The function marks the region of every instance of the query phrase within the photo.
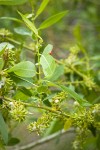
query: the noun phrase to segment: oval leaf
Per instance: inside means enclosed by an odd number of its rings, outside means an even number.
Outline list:
[[[0,5],[19,5],[23,4],[29,0],[0,0]]]
[[[14,137],[10,138],[7,145],[9,146],[13,146],[19,143],[21,141],[17,138]]]
[[[42,56],[41,54],[40,63],[42,66],[44,74],[47,78],[52,76],[56,68],[56,64],[54,58],[48,53],[52,50],[53,46],[49,44],[44,50]]]
[[[3,139],[5,144],[9,143],[8,142],[8,134],[7,127],[3,118],[2,114],[0,112],[0,131],[2,138]]]
[[[43,52],[43,54],[48,54],[52,51],[53,47],[53,46],[54,45],[48,44],[45,48]]]
[[[14,28],[14,31],[18,34],[26,36],[32,36],[32,35],[31,31],[23,27],[16,27],[18,28]]]
[[[43,29],[47,28],[52,25],[54,24],[64,17],[68,12],[69,11],[65,11],[61,12],[57,14],[52,16],[46,20],[40,25],[39,29]]]
[[[29,77],[27,78],[35,76],[36,74],[35,66],[32,62],[28,61],[24,61],[22,62],[21,62],[17,64],[8,70],[8,72],[13,72],[17,75],[23,77]]]

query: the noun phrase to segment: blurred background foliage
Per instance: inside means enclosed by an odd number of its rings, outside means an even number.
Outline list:
[[[97,0],[70,0],[72,1],[66,0],[50,0],[49,4],[42,14],[37,19],[37,26],[44,20],[48,18],[50,16],[64,10],[69,10],[69,15],[66,17],[61,21],[54,25],[55,26],[50,27],[42,32],[42,36],[45,42],[54,44],[56,50],[53,52],[59,57],[60,57],[59,53],[63,55],[61,51],[67,51],[69,47],[79,42],[80,41],[84,46],[88,53],[94,55],[94,53],[99,53],[100,45],[100,41],[99,43],[100,37],[100,12],[99,10],[100,6],[100,2]],[[31,14],[31,3],[28,2],[23,5],[14,6],[10,6],[0,5],[0,17],[12,17],[21,19],[17,12],[17,10],[18,10],[23,13],[27,13]],[[14,33],[18,33],[17,28],[21,26],[22,25],[18,22],[13,21],[5,19],[0,19],[0,28],[5,28],[9,30]],[[13,36],[19,36],[19,40],[22,42],[21,40],[25,40],[26,39],[29,43],[30,39],[27,33],[24,37],[19,34]],[[37,10],[41,2],[41,0],[34,0],[36,1],[32,1],[34,9],[35,10]]]

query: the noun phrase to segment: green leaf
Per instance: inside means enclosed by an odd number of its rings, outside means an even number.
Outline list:
[[[21,99],[19,100],[24,100],[25,101],[29,99],[29,96],[25,94],[20,90],[18,89],[13,97],[13,98],[17,100]]]
[[[40,6],[36,14],[36,18],[35,16],[36,19],[43,11],[47,5],[49,1],[50,0],[43,0],[43,1]]]
[[[15,47],[13,45],[8,42],[4,42],[0,43],[0,55],[3,53],[6,48],[9,49],[13,49]]]
[[[60,130],[63,129],[64,123],[63,125],[64,122],[59,119],[55,118],[57,119],[53,119],[53,120],[50,124],[49,128],[47,128],[44,134],[44,138],[45,137],[58,131],[62,131]]]
[[[21,141],[17,138],[14,137],[10,138],[7,145],[9,146],[13,146],[19,143]]]
[[[56,66],[56,64],[54,58],[49,54],[47,53],[51,50],[52,46],[48,45],[44,50],[43,54],[42,54],[40,59],[40,63],[42,66],[45,77],[49,78],[50,77],[52,76],[55,70]]]
[[[0,71],[1,71],[4,65],[4,61],[1,57],[0,59]]]
[[[16,18],[10,17],[0,17],[0,20],[11,20],[17,22],[22,23],[22,21]]]
[[[32,96],[32,92],[28,89],[24,87],[20,87],[19,90],[26,95],[30,97]]]
[[[10,78],[15,82],[17,86],[26,87],[26,88],[34,86],[37,86],[33,83],[33,79],[31,78],[20,77],[14,74],[15,73],[10,73]]]
[[[59,86],[59,87],[66,92],[72,97],[82,106],[90,106],[93,105],[89,103],[89,102],[82,98],[74,91],[69,88],[62,85]]]
[[[43,54],[48,54],[52,51],[53,47],[53,46],[54,45],[48,44],[45,48],[43,52]]]
[[[0,5],[19,5],[23,4],[29,0],[0,0]]]
[[[3,54],[7,46],[6,44],[3,48],[2,46],[2,42],[0,45],[0,56]]]
[[[2,138],[3,139],[5,144],[7,144],[8,140],[8,134],[7,127],[3,118],[2,114],[0,112],[0,131]]]
[[[28,61],[24,61],[22,62],[21,62],[15,65],[7,71],[9,72],[7,73],[12,72],[13,72],[17,75],[23,77],[28,77],[29,78],[35,76],[36,74],[35,66],[32,62]]]
[[[68,118],[64,125],[64,130],[68,130],[71,126],[72,124],[72,121],[70,117],[69,120]]]
[[[62,65],[58,65],[60,66],[57,66],[52,76],[49,80],[51,81],[55,81],[61,76],[64,74],[64,66]]]
[[[57,14],[52,16],[46,20],[40,25],[39,29],[43,29],[47,28],[52,25],[54,24],[64,17],[68,12],[69,11],[65,11],[61,12]]]
[[[18,12],[22,18],[27,27],[36,35],[38,35],[38,31],[35,26],[34,23],[33,23],[27,18],[26,17],[26,16],[21,13],[18,11]]]
[[[46,80],[45,81],[46,83],[47,81],[49,85],[54,86],[55,86],[62,89],[62,90],[66,92],[80,104],[80,105],[86,107],[84,106],[88,107],[86,106],[92,106],[92,104],[88,102],[88,101],[84,99],[74,91],[67,87],[62,85],[59,85],[53,82]]]
[[[18,34],[26,36],[32,36],[32,34],[30,30],[27,30],[27,28],[21,27],[16,27],[18,28],[14,28],[14,31]]]

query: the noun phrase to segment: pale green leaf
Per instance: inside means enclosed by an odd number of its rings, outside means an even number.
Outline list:
[[[39,16],[43,11],[47,5],[49,1],[50,0],[43,0],[43,1],[40,6],[38,10],[37,9],[36,17],[35,18]]]
[[[43,54],[45,55],[42,55],[40,59],[40,63],[42,66],[45,77],[49,77],[48,78],[52,76],[55,70],[56,66],[55,59],[54,61],[53,57],[47,54]]]
[[[0,55],[3,54],[3,53],[6,48],[9,49],[13,49],[15,47],[13,45],[8,42],[3,42],[1,43],[0,44]]]
[[[64,17],[68,12],[69,11],[65,11],[61,12],[57,14],[52,16],[46,20],[40,25],[39,29],[43,29],[47,28],[52,25],[54,24]]]
[[[64,125],[64,130],[67,130],[71,127],[72,123],[72,119],[71,118],[67,119],[67,120]]]
[[[33,23],[27,18],[26,17],[26,16],[19,12],[18,12],[22,18],[27,27],[36,35],[38,35],[38,31],[35,26],[34,23]]]
[[[26,28],[22,27],[16,27],[18,28],[14,28],[14,31],[18,34],[28,36],[32,36],[32,35],[31,31]]]
[[[0,112],[0,131],[3,141],[4,139],[5,144],[7,144],[8,140],[8,134],[7,127],[3,118],[2,114]]]
[[[42,56],[41,54],[40,63],[42,66],[45,77],[49,78],[50,77],[52,76],[56,68],[56,64],[54,58],[48,53],[52,50],[53,46],[49,44],[50,45],[46,45],[48,46],[44,49]]]
[[[3,54],[7,46],[6,44],[3,48],[1,43],[0,46],[0,56]]]
[[[0,0],[0,5],[19,5],[23,4],[29,0]]]
[[[32,77],[36,75],[36,72],[35,67],[33,63],[29,61],[24,61],[22,62],[21,62],[15,65],[7,71],[9,72],[13,72],[17,75],[23,77],[28,77],[28,78]]]
[[[52,76],[49,80],[51,81],[55,81],[61,76],[64,74],[64,66],[62,65],[58,65],[60,66],[57,66]]]
[[[43,52],[43,54],[48,54],[52,51],[53,47],[53,46],[54,45],[48,44],[45,48]]]

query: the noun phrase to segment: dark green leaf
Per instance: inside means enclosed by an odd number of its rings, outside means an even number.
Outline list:
[[[59,87],[66,92],[72,97],[82,106],[91,106],[93,104],[91,104],[87,101],[82,98],[74,91],[67,87],[60,85]]]
[[[13,138],[9,138],[11,139],[9,140],[7,145],[9,146],[13,146],[19,143],[21,141],[17,138],[11,137]]]
[[[17,75],[23,77],[28,77],[29,78],[35,76],[36,74],[35,66],[32,62],[28,61],[25,61],[21,62],[15,65],[7,71],[9,72],[13,72]]]
[[[31,97],[32,95],[32,94],[29,89],[24,88],[26,87],[23,87],[19,88],[20,91],[26,95]]]
[[[7,127],[3,118],[2,114],[0,112],[0,131],[2,138],[3,139],[5,144],[7,144],[8,140],[8,134]]]
[[[4,62],[2,58],[0,58],[0,71],[1,71],[4,65]]]
[[[54,24],[64,17],[68,12],[69,11],[65,11],[61,12],[53,16],[52,16],[46,20],[40,25],[39,29],[43,29],[47,28],[52,25]]]

